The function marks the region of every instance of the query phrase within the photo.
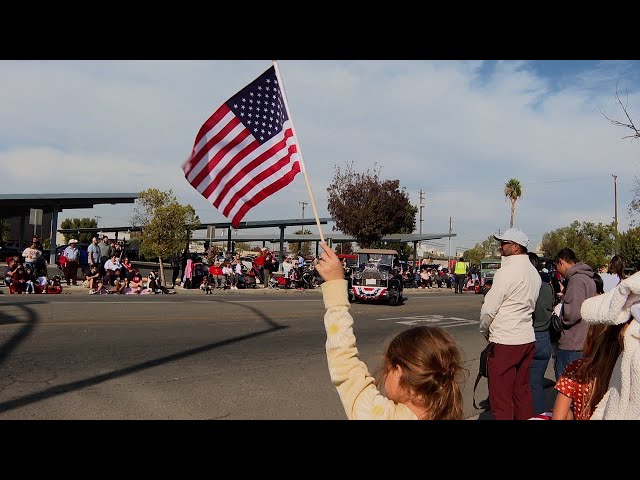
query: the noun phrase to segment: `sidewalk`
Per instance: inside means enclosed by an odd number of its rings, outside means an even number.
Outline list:
[[[235,290],[226,289],[222,290],[212,290],[209,295],[199,288],[187,289],[178,286],[174,289],[169,286],[169,291],[175,291],[177,295],[203,296],[230,295],[298,295],[321,294],[321,288],[317,288],[304,290],[276,288],[263,288],[259,284],[256,288],[252,288]],[[447,293],[453,293],[453,291],[445,288],[441,289],[416,289],[406,288],[404,291],[404,296],[411,295],[435,295]],[[76,286],[73,285],[67,286],[63,280],[62,285],[63,290],[62,295],[69,294],[80,295],[84,294],[89,295],[89,288],[81,286],[80,280]],[[8,294],[8,288],[0,281],[0,294]],[[467,292],[468,295],[472,295],[472,292]]]

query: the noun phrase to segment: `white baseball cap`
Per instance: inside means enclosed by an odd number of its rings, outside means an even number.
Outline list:
[[[76,243],[79,241],[75,239],[70,239],[68,243],[70,244],[72,243]]]
[[[498,236],[494,235],[494,238],[499,241],[508,241],[516,243],[526,248],[528,247],[529,240],[526,234],[518,228],[513,227],[506,230],[502,235]]]

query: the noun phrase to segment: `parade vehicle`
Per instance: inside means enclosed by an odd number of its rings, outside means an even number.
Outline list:
[[[402,278],[399,272],[399,256],[397,250],[385,249],[363,249],[354,252],[358,257],[358,266],[353,273],[350,295],[350,300],[358,302],[385,302],[393,306],[401,304],[403,297],[403,289]]]
[[[495,273],[501,267],[501,258],[486,258],[480,261],[479,280],[477,288],[474,288],[476,294],[486,294],[491,287]]]

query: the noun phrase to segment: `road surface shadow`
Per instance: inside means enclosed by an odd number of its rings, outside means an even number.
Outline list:
[[[132,374],[167,363],[186,358],[224,346],[248,340],[291,327],[279,324],[254,307],[239,303],[222,300],[214,300],[221,303],[232,303],[234,308],[243,307],[253,312],[267,324],[268,328],[259,331],[212,343],[207,344],[180,352],[153,359],[82,380],[66,383],[0,403],[0,414],[7,411],[73,391],[96,385],[106,381]],[[17,344],[25,339],[35,327],[38,321],[36,313],[29,311],[30,317],[28,324],[0,347],[0,364],[15,348]],[[4,323],[23,323],[7,314],[0,314],[0,321]],[[28,311],[23,304],[17,305]]]

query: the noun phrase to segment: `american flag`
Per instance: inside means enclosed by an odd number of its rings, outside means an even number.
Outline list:
[[[201,127],[196,137],[191,155],[182,167],[187,181],[217,208],[236,228],[248,211],[269,196],[291,183],[301,168],[296,140],[274,67],[274,65],[219,107]]]

